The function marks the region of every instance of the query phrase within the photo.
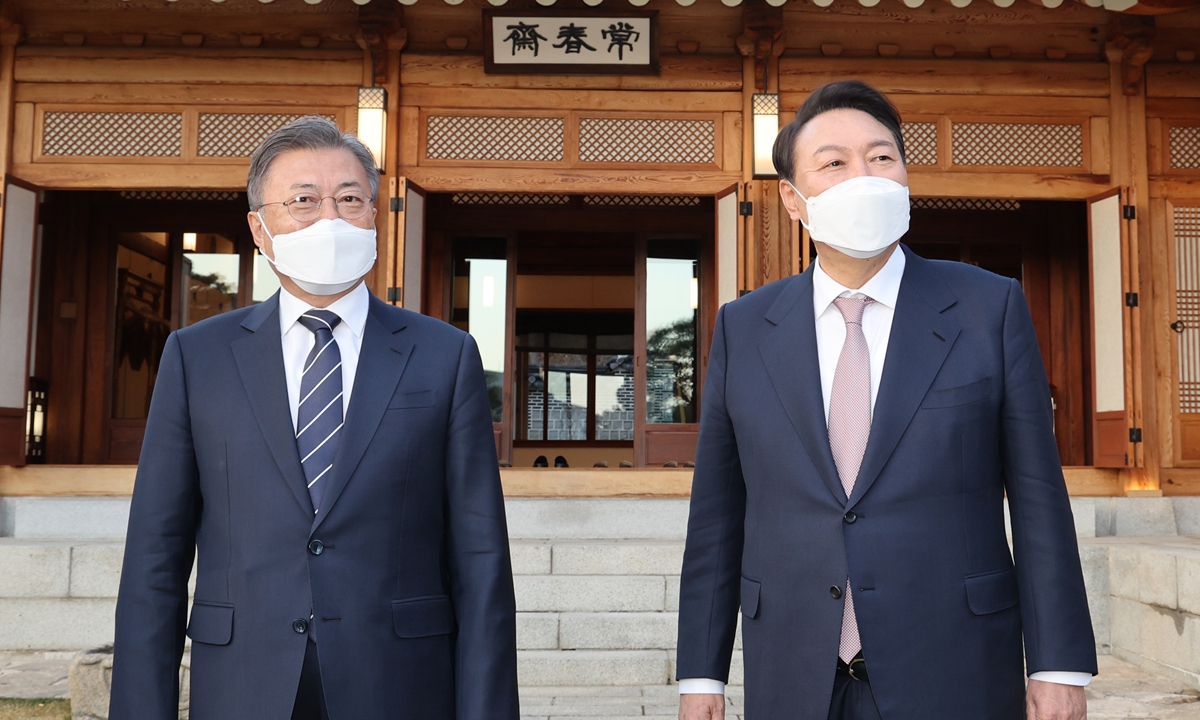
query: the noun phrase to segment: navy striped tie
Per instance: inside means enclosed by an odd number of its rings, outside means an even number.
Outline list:
[[[333,329],[341,320],[335,313],[324,310],[309,310],[299,318],[299,322],[315,334],[315,344],[305,363],[301,383],[300,400],[297,418],[297,443],[314,510],[319,511],[324,487],[333,464],[343,423],[343,391],[340,350],[333,336]]]

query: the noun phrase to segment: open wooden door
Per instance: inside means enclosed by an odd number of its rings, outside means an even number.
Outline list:
[[[396,213],[397,243],[394,253],[398,267],[394,270],[394,277],[400,280],[401,285],[394,295],[389,292],[389,300],[395,303],[397,297],[402,306],[416,312],[423,312],[426,192],[406,178],[399,178],[396,197],[400,200],[400,210]]]
[[[27,427],[27,398],[32,347],[34,300],[38,251],[38,189],[9,177],[3,186],[3,222],[0,237],[0,465],[24,465],[26,457]]]
[[[1129,266],[1130,240],[1124,209],[1127,203],[1126,191],[1118,188],[1088,200],[1089,266],[1091,294],[1091,342],[1093,397],[1093,464],[1098,467],[1121,468],[1131,466],[1134,455],[1131,435],[1133,412],[1131,317],[1133,306]]]
[[[738,186],[734,185],[716,195],[716,236],[717,294],[716,303],[718,307],[737,298],[738,294],[738,232],[740,221],[738,202]]]

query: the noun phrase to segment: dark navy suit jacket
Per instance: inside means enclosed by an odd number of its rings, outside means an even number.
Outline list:
[[[823,720],[829,713],[844,605],[837,590],[850,578],[870,684],[883,719],[1024,719],[1024,670],[1096,672],[1095,648],[1071,512],[1053,434],[1049,386],[1020,284],[965,264],[923,260],[908,249],[865,457],[851,497],[846,499],[832,458],[823,410],[814,321],[812,271],[771,284],[725,306],[719,314],[710,355],[681,588],[677,677],[727,679],[739,605],[742,613],[747,717],[751,720]],[[1008,493],[1015,559],[1006,540],[1002,501]]]
[[[192,640],[191,717],[195,720],[285,720],[290,719],[308,638],[293,625],[312,616],[329,714],[335,719],[514,720],[518,717],[514,599],[505,518],[486,387],[477,348],[469,335],[436,320],[371,299],[352,397],[320,513],[314,514],[299,459],[287,397],[276,296],[265,303],[211,319],[171,335],[162,357],[136,480],[118,603],[110,718],[114,720],[173,720],[176,716],[178,668],[186,634]],[[187,621],[188,581],[196,551],[195,604]],[[319,555],[308,550],[313,539],[324,544]]]

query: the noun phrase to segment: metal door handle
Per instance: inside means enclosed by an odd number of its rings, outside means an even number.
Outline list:
[[[1182,320],[1178,320],[1171,323],[1169,327],[1178,334],[1182,334],[1186,328],[1186,324]]]

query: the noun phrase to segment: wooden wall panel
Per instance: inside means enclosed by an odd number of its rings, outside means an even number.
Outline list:
[[[44,48],[20,47],[17,53],[14,76],[18,83],[217,83],[281,85],[336,85],[359,86],[362,79],[362,53],[358,51],[282,51],[225,49],[217,50],[85,48]]]
[[[1146,67],[1146,98],[1163,98],[1200,99],[1200,66],[1192,63],[1149,63]]]
[[[782,93],[806,93],[827,82],[848,77],[858,78],[886,93],[912,93],[938,95],[1049,96],[1102,98],[1109,96],[1109,69],[1106,63],[1049,63],[972,60],[941,62],[929,60],[886,59],[795,58],[785,57],[780,60],[780,88]],[[1021,115],[1031,111],[1030,102],[1013,99],[1011,114]]]

